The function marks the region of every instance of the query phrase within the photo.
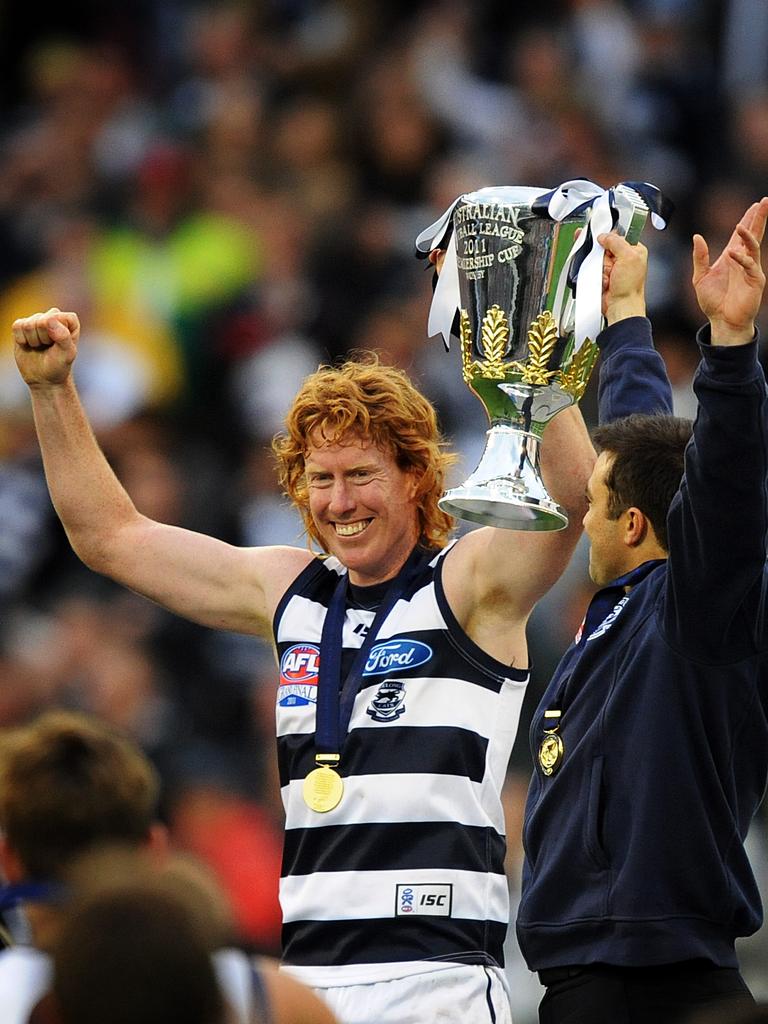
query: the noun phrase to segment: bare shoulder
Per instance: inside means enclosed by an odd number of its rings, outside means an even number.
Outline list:
[[[264,594],[265,612],[271,618],[284,593],[306,567],[317,560],[317,556],[308,549],[281,545],[246,549],[254,573],[258,576]]]
[[[277,1024],[338,1024],[337,1019],[325,1002],[311,989],[280,969],[277,961],[263,958],[257,962],[262,975],[272,1015],[271,1019]]]
[[[257,565],[260,573],[272,573],[280,585],[288,585],[308,565],[317,560],[318,556],[308,549],[284,545],[257,547],[246,549]]]

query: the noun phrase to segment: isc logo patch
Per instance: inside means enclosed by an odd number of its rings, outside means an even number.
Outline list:
[[[284,707],[307,705],[316,703],[317,684],[319,668],[319,648],[312,644],[295,644],[286,650],[282,656],[280,664],[280,682],[278,690],[278,705]]]
[[[452,884],[435,884],[398,884],[396,888],[396,916],[437,916],[450,917],[452,905]]]

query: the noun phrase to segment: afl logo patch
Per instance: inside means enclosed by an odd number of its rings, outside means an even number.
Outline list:
[[[281,685],[285,684],[317,681],[319,666],[319,647],[312,644],[296,644],[285,651],[281,659],[280,672]]]
[[[280,664],[280,682],[278,690],[278,705],[284,707],[315,704],[319,667],[319,647],[313,644],[294,644],[283,653]]]

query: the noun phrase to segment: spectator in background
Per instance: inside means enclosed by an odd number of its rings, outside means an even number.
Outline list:
[[[280,933],[282,921],[278,899],[278,888],[281,860],[281,836],[278,823],[269,813],[269,808],[247,798],[229,785],[226,776],[218,779],[210,772],[197,779],[191,769],[186,778],[182,775],[172,791],[168,812],[169,831],[175,847],[193,855],[211,870],[232,908],[233,933],[241,944],[257,953],[279,958],[281,952]]]
[[[0,1002],[6,1024],[21,1024],[47,989],[50,965],[47,955],[56,932],[58,890],[65,880],[67,867],[79,853],[105,840],[158,849],[164,842],[164,832],[154,823],[158,786],[155,770],[138,750],[120,734],[97,722],[62,712],[53,712],[26,728],[0,735],[0,823],[3,833],[0,855],[3,876],[11,887],[4,895],[12,900],[15,886],[19,886],[34,945],[9,949],[0,954]]]
[[[121,423],[139,411],[168,409],[178,400],[185,387],[182,355],[165,312],[157,309],[140,290],[124,281],[121,301],[117,303],[103,267],[105,234],[95,214],[79,208],[58,208],[50,217],[44,232],[45,248],[39,265],[14,281],[0,293],[0,311],[5,317],[38,301],[41,295],[53,292],[83,304],[92,313],[90,353],[80,370],[80,385],[97,429],[107,429]],[[19,407],[19,395],[10,376],[7,343],[0,341],[0,354],[5,353],[0,378],[0,394],[4,408]]]
[[[32,945],[20,944],[0,952],[0,1002],[4,1024],[26,1024],[31,1010],[48,995],[51,984],[51,953],[58,949],[72,894],[118,874],[125,880],[125,865],[135,877],[149,878],[162,871],[180,888],[192,888],[215,903],[205,903],[211,935],[208,945],[225,999],[235,1014],[230,1024],[251,1023],[250,985],[275,1005],[271,1024],[333,1024],[333,1015],[311,992],[267,962],[262,969],[237,948],[222,948],[235,934],[222,894],[213,882],[201,887],[204,870],[168,867],[168,834],[155,818],[159,786],[157,774],[139,748],[121,732],[92,717],[64,712],[48,712],[24,727],[0,734],[0,865],[8,884],[2,892],[6,904],[22,901],[30,927]],[[65,966],[65,1005],[76,1005],[75,976],[82,964],[77,955],[93,958],[93,943],[89,951],[79,946]],[[130,947],[109,948],[109,940],[134,942],[134,936],[105,936],[104,956],[116,958]],[[92,861],[105,846],[124,849],[123,861]],[[187,929],[189,957],[199,957],[199,940]],[[104,1012],[104,1002],[115,995],[103,984],[95,1007]],[[217,1002],[203,971],[204,1000],[213,1008]],[[120,903],[130,924],[132,899]],[[137,991],[135,1007],[152,993]],[[111,960],[104,974],[117,967],[117,960]],[[156,912],[151,904],[145,907],[147,915]],[[247,979],[248,989],[243,993],[243,978]],[[162,944],[152,947],[161,954]]]
[[[61,1024],[194,1024],[227,1024],[225,1005],[212,960],[213,941],[200,927],[199,916],[194,915],[178,896],[159,887],[142,886],[137,883],[76,901],[64,915],[54,950],[51,1014]],[[265,1019],[260,1015],[253,1018],[255,1024]]]

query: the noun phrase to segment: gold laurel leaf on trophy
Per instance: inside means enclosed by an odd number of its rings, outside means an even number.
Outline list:
[[[597,359],[599,351],[597,344],[587,337],[579,349],[574,354],[567,367],[560,371],[558,382],[562,390],[573,396],[576,402],[580,401],[586,390],[591,373]]]
[[[551,311],[545,309],[532,323],[528,332],[529,357],[523,368],[522,383],[536,385],[547,385],[557,372],[547,370],[547,365],[558,339],[557,325]]]
[[[480,363],[485,378],[502,380],[506,376],[507,366],[504,361],[507,350],[509,338],[509,325],[505,313],[498,305],[494,304],[487,311],[483,319],[481,327],[481,339],[485,359]]]
[[[472,356],[472,330],[469,316],[466,310],[462,309],[460,312],[460,335],[462,366],[462,374],[464,382],[469,385],[475,377],[476,372],[479,368],[477,362],[473,361]]]

